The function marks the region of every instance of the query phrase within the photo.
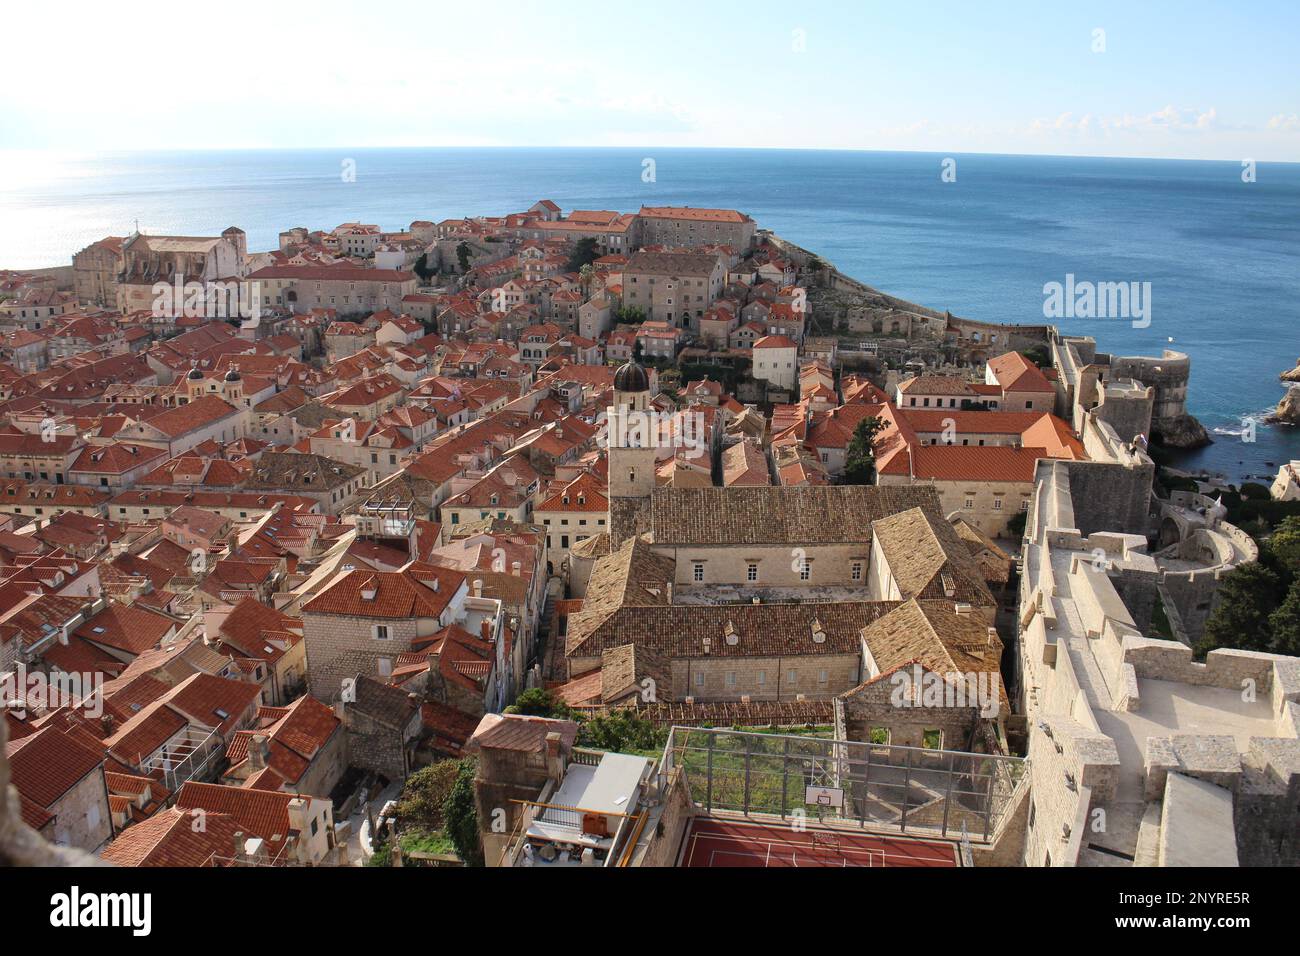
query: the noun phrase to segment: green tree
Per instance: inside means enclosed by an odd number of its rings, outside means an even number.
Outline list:
[[[589,237],[578,240],[567,262],[566,271],[573,272],[578,272],[585,266],[589,265],[601,256],[595,239]]]
[[[476,760],[468,756],[458,762],[456,779],[446,799],[443,811],[445,822],[444,831],[452,841],[461,860],[468,866],[484,866],[483,855],[479,835],[479,822],[474,796],[474,779],[476,772]]]
[[[469,271],[469,263],[471,256],[471,251],[470,247],[466,241],[461,241],[456,248],[456,253],[457,259],[461,272],[465,273]]]
[[[1297,578],[1292,584],[1284,601],[1270,617],[1270,625],[1272,633],[1272,643],[1270,649],[1273,653],[1295,656],[1300,656],[1300,578]]]
[[[1279,566],[1292,576],[1300,575],[1300,516],[1286,516],[1274,531],[1268,542],[1268,548]]]
[[[856,427],[846,454],[846,462],[844,472],[844,479],[847,484],[862,485],[873,484],[875,477],[875,467],[874,444],[876,435],[885,427],[884,421],[877,417],[873,416],[862,420]]]
[[[1036,345],[1027,349],[1021,350],[1021,354],[1030,361],[1041,368],[1051,367],[1052,362],[1050,353],[1047,347],[1043,345]]]
[[[667,730],[639,716],[631,709],[620,709],[610,713],[588,717],[580,726],[577,741],[580,746],[617,752],[658,750],[667,742]]]
[[[420,769],[410,776],[404,784],[397,807],[397,818],[403,830],[439,831],[445,827],[444,806],[458,776],[458,763],[453,760],[443,760]]]
[[[1270,617],[1279,606],[1281,585],[1279,576],[1257,561],[1238,567],[1225,576],[1218,589],[1218,603],[1207,620],[1203,636],[1195,648],[1196,656],[1202,657],[1218,647],[1267,652],[1271,649],[1273,639]]]
[[[643,309],[633,306],[624,306],[617,311],[616,318],[620,324],[635,325],[639,325],[645,321],[645,313]]]
[[[436,271],[428,266],[428,255],[425,253],[418,258],[413,267],[413,271],[423,282],[427,283],[431,277],[435,275]]]
[[[505,708],[506,713],[550,718],[565,719],[569,718],[571,713],[570,708],[550,691],[543,688],[531,688],[522,692],[511,705]]]

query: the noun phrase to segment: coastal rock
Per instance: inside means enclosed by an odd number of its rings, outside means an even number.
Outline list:
[[[1300,383],[1300,360],[1297,360],[1297,364],[1295,368],[1281,374],[1280,377],[1281,381],[1289,383]]]
[[[1167,447],[1185,450],[1203,447],[1214,443],[1203,426],[1193,415],[1186,414],[1152,423],[1153,440]]]
[[[1294,425],[1300,425],[1300,386],[1292,386],[1279,404],[1274,414],[1268,417],[1267,421],[1271,423]]]

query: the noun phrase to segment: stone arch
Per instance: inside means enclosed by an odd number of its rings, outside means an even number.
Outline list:
[[[1166,515],[1161,522],[1157,539],[1157,550],[1162,550],[1181,541],[1183,537],[1183,529],[1180,523],[1175,517]]]

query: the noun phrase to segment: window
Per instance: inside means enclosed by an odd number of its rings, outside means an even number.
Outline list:
[[[964,505],[965,510],[973,510],[975,506],[975,501],[973,497],[969,496],[965,498]]]
[[[728,687],[736,687],[736,671],[728,671],[726,674],[726,682]]]
[[[800,563],[799,574],[800,581],[809,581],[811,576],[811,562],[805,559]]]
[[[386,678],[391,676],[393,668],[392,658],[382,657],[377,659],[378,672],[380,676]]]
[[[1000,497],[995,497],[993,504],[994,510],[1002,510],[1003,504],[1003,499]]]
[[[702,672],[696,672],[694,676],[695,678],[695,686],[698,688],[703,688],[705,683],[705,674]]]
[[[704,565],[701,563],[696,563],[693,567],[693,580],[696,582],[704,582]]]
[[[828,671],[825,669],[820,669],[818,676],[818,683],[823,685],[828,683]]]
[[[860,561],[854,561],[851,565],[851,579],[854,581],[861,581],[863,577],[863,563]]]
[[[756,675],[756,684],[761,687],[765,685],[766,681],[766,672],[763,670],[759,670]]]
[[[747,564],[746,578],[748,582],[757,582],[758,578],[758,563],[751,562]]]
[[[374,638],[378,640],[388,640],[390,636],[389,626],[385,625],[374,625]]]
[[[794,669],[788,669],[787,671],[786,680],[787,684],[792,685],[797,684],[797,671]]]

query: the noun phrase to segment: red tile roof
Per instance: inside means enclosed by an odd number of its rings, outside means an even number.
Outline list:
[[[1012,392],[1054,393],[1054,388],[1038,367],[1019,352],[1010,352],[993,358],[988,361],[988,367],[1004,391]]]
[[[1001,446],[916,445],[912,450],[912,474],[915,479],[947,481],[1032,483],[1037,459],[1048,457],[1044,448],[1017,448]]]
[[[467,581],[464,574],[447,568],[420,564],[415,564],[401,571],[385,572],[358,569],[345,576],[303,606],[304,613],[321,613],[373,618],[406,619],[417,617],[437,618],[445,609],[456,592]]]
[[[127,827],[100,855],[104,861],[116,866],[197,867],[209,865],[214,857],[228,857],[232,854],[235,835],[247,830],[228,814],[210,813],[205,816],[203,828],[195,828],[194,814],[175,806],[161,810],[152,817]]]
[[[34,734],[6,743],[5,752],[10,764],[11,780],[21,796],[43,809],[49,809],[66,793],[87,775],[103,764],[105,754],[91,749],[56,727],[47,727]]]
[[[175,623],[157,614],[141,610],[110,600],[104,610],[79,625],[74,632],[76,636],[93,643],[120,650],[132,655],[137,655],[158,645],[165,635],[175,627]]]

